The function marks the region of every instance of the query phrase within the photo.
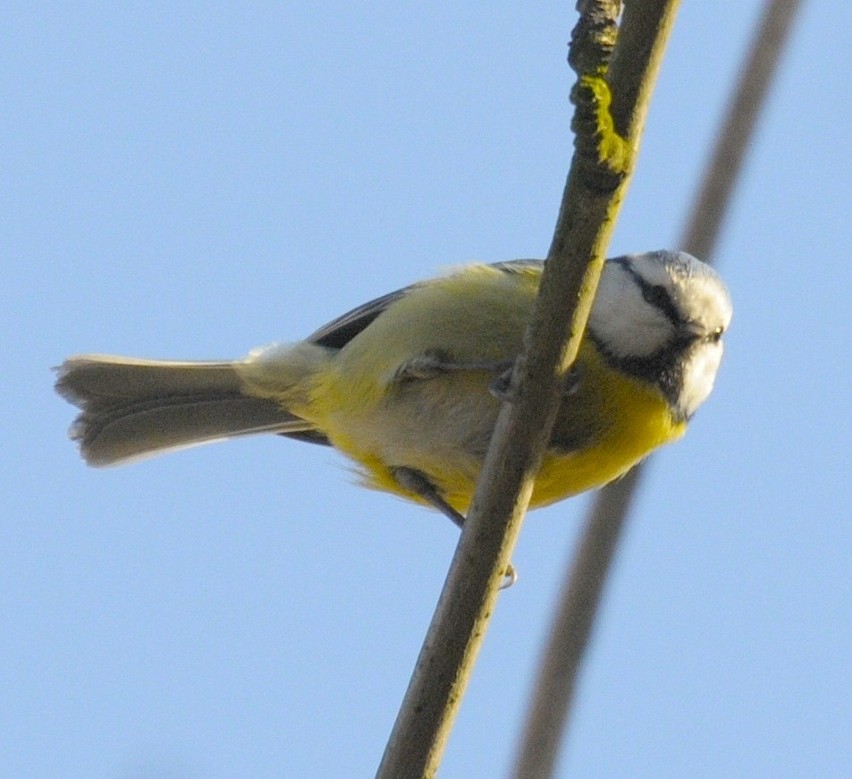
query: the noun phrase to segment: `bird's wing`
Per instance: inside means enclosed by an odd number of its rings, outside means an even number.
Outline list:
[[[384,295],[361,305],[345,313],[319,328],[305,340],[333,349],[340,349],[366,328],[394,303],[424,282],[419,282]],[[509,273],[522,272],[532,267],[540,267],[543,262],[539,260],[516,260],[495,263],[494,267]],[[318,431],[308,430],[289,433],[283,433],[284,436],[308,442],[329,445],[328,438]]]
[[[306,340],[328,348],[339,349],[362,331],[395,301],[404,296],[411,287],[406,287],[368,302],[338,317],[321,327],[309,336]],[[330,445],[329,439],[321,431],[310,429],[281,434],[282,436],[315,444]]]
[[[332,348],[341,348],[361,332],[394,303],[425,282],[419,282],[387,294],[363,304],[340,316],[316,330],[305,340]],[[540,260],[515,260],[493,263],[493,267],[508,273],[516,273],[531,269],[539,269],[544,262]]]
[[[306,340],[319,345],[331,348],[340,349],[367,327],[382,313],[391,305],[409,292],[415,285],[404,288],[387,294],[361,305],[325,324],[309,336]]]

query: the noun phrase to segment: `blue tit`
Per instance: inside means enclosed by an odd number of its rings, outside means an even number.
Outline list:
[[[57,391],[82,410],[70,431],[88,464],[103,467],[201,443],[264,432],[335,447],[355,462],[364,485],[435,507],[460,524],[467,510],[500,407],[498,386],[519,355],[545,263],[523,260],[492,264],[474,264],[383,296],[339,317],[302,341],[258,348],[242,360],[222,362],[151,361],[100,355],[71,356],[59,369]],[[722,338],[733,314],[729,294],[719,276],[706,264],[683,252],[658,251],[612,258],[605,263],[586,332],[570,376],[535,484],[530,506],[545,505],[603,485],[620,476],[657,447],[681,437],[691,417],[711,392],[723,352]]]

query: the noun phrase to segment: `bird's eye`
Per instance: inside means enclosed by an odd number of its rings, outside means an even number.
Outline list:
[[[706,339],[711,343],[718,343],[721,339],[724,332],[724,327],[718,327],[707,335]]]

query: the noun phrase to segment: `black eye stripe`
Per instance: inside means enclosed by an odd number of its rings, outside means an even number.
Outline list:
[[[668,292],[664,287],[657,285],[650,285],[634,274],[640,285],[643,297],[647,302],[662,311],[673,324],[677,325],[681,323],[682,318],[679,312],[675,306]]]
[[[681,314],[673,302],[667,289],[663,286],[651,284],[637,273],[626,257],[621,257],[613,260],[624,268],[638,284],[644,300],[665,314],[671,323],[677,327],[684,323]]]

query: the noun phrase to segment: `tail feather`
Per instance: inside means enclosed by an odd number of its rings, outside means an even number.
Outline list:
[[[288,412],[275,400],[245,394],[234,363],[149,361],[97,355],[86,355],[68,359],[58,370],[57,392],[82,410],[70,429],[70,436],[79,443],[82,456],[90,465],[103,466],[139,459],[166,451],[232,437],[259,433],[310,434],[313,429],[309,423]]]

